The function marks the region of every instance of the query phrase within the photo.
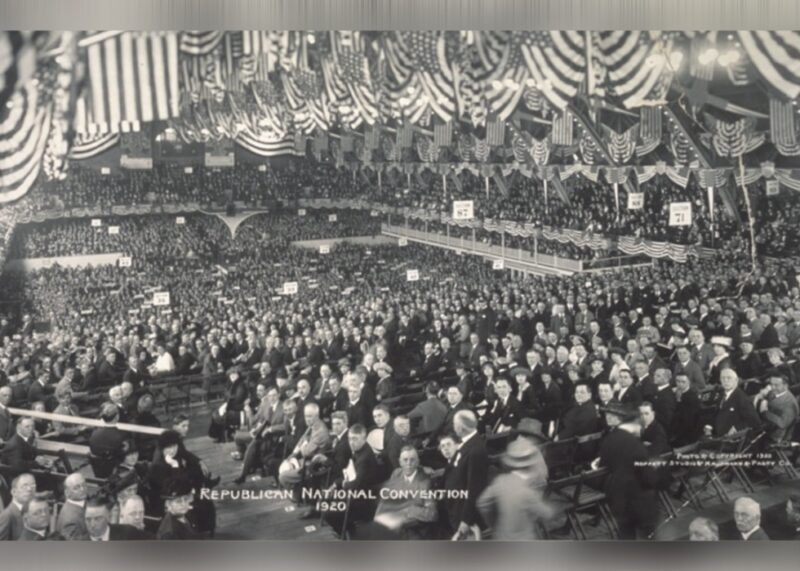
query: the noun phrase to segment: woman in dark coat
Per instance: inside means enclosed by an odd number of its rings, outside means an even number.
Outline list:
[[[215,507],[212,501],[201,497],[201,490],[212,485],[217,482],[209,482],[199,459],[193,454],[186,450],[178,433],[172,430],[167,430],[158,437],[158,447],[149,474],[149,482],[150,500],[154,513],[158,516],[163,516],[165,507],[164,498],[167,494],[170,481],[178,479],[188,481],[193,487],[195,494],[192,508],[187,516],[196,530],[213,535],[216,522],[216,516]]]

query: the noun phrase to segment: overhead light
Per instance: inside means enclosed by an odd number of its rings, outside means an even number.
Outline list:
[[[719,52],[714,48],[709,48],[703,52],[699,55],[698,60],[701,65],[708,65],[714,62],[719,56]]]
[[[682,51],[676,50],[671,53],[669,57],[670,65],[673,68],[678,68],[682,62],[684,57]]]
[[[314,44],[316,40],[314,33],[313,32],[308,34],[307,35],[307,42],[310,44]]]

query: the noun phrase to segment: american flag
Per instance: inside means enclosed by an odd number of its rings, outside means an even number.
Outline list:
[[[0,109],[4,108],[6,103],[17,88],[23,85],[32,78],[36,70],[36,53],[35,40],[41,33],[14,31],[0,32]]]
[[[398,126],[396,136],[396,143],[398,147],[403,148],[409,148],[412,146],[413,134],[413,126],[407,123],[405,123]]]
[[[531,77],[536,83],[539,89],[555,108],[562,109],[577,95],[580,84],[585,79],[587,66],[586,57],[586,42],[584,33],[575,31],[537,31],[533,32],[519,32],[514,41],[519,41],[520,49]]]
[[[798,145],[796,130],[796,107],[789,101],[784,101],[774,97],[770,97],[770,128],[771,140],[781,154],[785,156],[795,156],[800,155],[800,145]]]
[[[416,68],[418,77],[429,104],[440,118],[447,121],[456,113],[456,93],[452,65],[448,60],[444,32],[434,31],[422,31],[418,32],[401,32],[400,36],[410,52],[412,60],[404,64]]]
[[[374,126],[366,129],[364,134],[365,140],[365,148],[368,150],[374,150],[378,149],[380,142],[380,127]]]
[[[564,109],[562,113],[554,117],[552,123],[552,143],[558,145],[569,146],[573,144],[574,139],[573,135],[574,131],[573,119],[573,115],[568,109]]]
[[[452,144],[453,134],[453,121],[448,121],[446,122],[437,122],[434,126],[434,145],[438,147],[447,147]]]
[[[505,122],[496,119],[488,120],[486,131],[486,141],[489,146],[502,146],[505,141]]]
[[[195,56],[206,55],[214,51],[219,45],[223,38],[224,32],[218,31],[183,31],[180,37],[180,51],[186,54]]]
[[[766,83],[789,99],[797,98],[800,93],[800,70],[797,65],[800,55],[800,32],[794,31],[738,31],[738,37],[742,46],[758,74],[764,79]]]

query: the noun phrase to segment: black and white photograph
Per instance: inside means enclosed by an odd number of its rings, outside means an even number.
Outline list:
[[[800,32],[746,30],[379,30],[349,29],[0,31],[0,541],[275,540],[300,543],[387,540],[422,542],[777,541],[800,538]]]

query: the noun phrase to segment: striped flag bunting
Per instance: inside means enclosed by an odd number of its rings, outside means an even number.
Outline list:
[[[537,87],[555,108],[562,109],[577,95],[579,86],[586,76],[586,43],[584,33],[575,31],[537,31],[533,32],[519,32],[520,49],[529,72]]]
[[[800,67],[797,63],[800,59],[800,32],[794,31],[738,31],[738,37],[747,55],[760,77],[772,88],[785,97],[793,99],[800,95]]]
[[[661,142],[662,134],[662,111],[654,107],[641,107],[639,111],[640,116],[639,129],[639,142],[636,151],[637,155],[641,157],[655,150]]]
[[[238,134],[236,140],[236,144],[253,153],[265,157],[270,157],[286,155],[297,155],[301,156],[305,154],[305,139],[301,136],[302,144],[302,151],[298,150],[295,139],[291,136],[281,139],[276,139],[271,136],[263,136],[246,130]]]
[[[495,119],[488,121],[486,132],[486,141],[489,146],[502,146],[505,141],[505,122]]]
[[[15,92],[4,107],[0,109],[0,203],[10,202],[19,199],[33,186],[39,174],[50,131],[51,105],[42,105],[39,99],[40,94],[36,84],[28,81],[28,84]]]
[[[565,108],[562,113],[554,117],[552,123],[552,133],[551,137],[552,143],[556,145],[571,146],[574,140],[574,120],[572,112]]]
[[[795,156],[800,155],[800,143],[798,145],[796,123],[796,107],[789,102],[774,97],[770,97],[770,132],[771,140],[781,154],[787,156]]]
[[[407,48],[397,52],[398,57],[404,59],[399,63],[405,68],[415,70],[415,74],[432,110],[444,121],[450,120],[456,112],[456,95],[454,79],[454,70],[447,57],[444,32],[436,31],[420,31],[418,32],[395,32],[396,38]]]
[[[446,122],[437,122],[434,126],[434,145],[438,147],[447,147],[452,145],[454,127],[452,121],[448,121]]]
[[[104,133],[106,134],[88,135],[89,134],[77,136],[70,150],[69,157],[70,160],[85,160],[99,155],[117,146],[120,142],[120,133]]]
[[[613,31],[611,32],[600,32],[598,44],[601,52],[601,58],[607,74],[606,86],[610,93],[619,97],[626,108],[637,107],[647,100],[659,99],[664,95],[663,89],[671,78],[668,56],[662,55],[671,53],[671,41],[666,40],[662,48],[659,43],[659,33],[635,31]]]
[[[223,38],[226,32],[218,31],[183,31],[180,36],[180,52],[194,56],[206,55],[211,53],[216,50]]]
[[[175,32],[153,33],[124,32],[107,39],[93,43],[86,48],[89,74],[89,99],[93,117],[99,132],[118,132],[123,122],[166,120],[179,115],[179,85],[178,40]]]
[[[37,55],[34,43],[36,36],[33,32],[9,31],[0,33],[0,109],[4,108],[14,92],[32,78],[36,70],[36,61]]]

